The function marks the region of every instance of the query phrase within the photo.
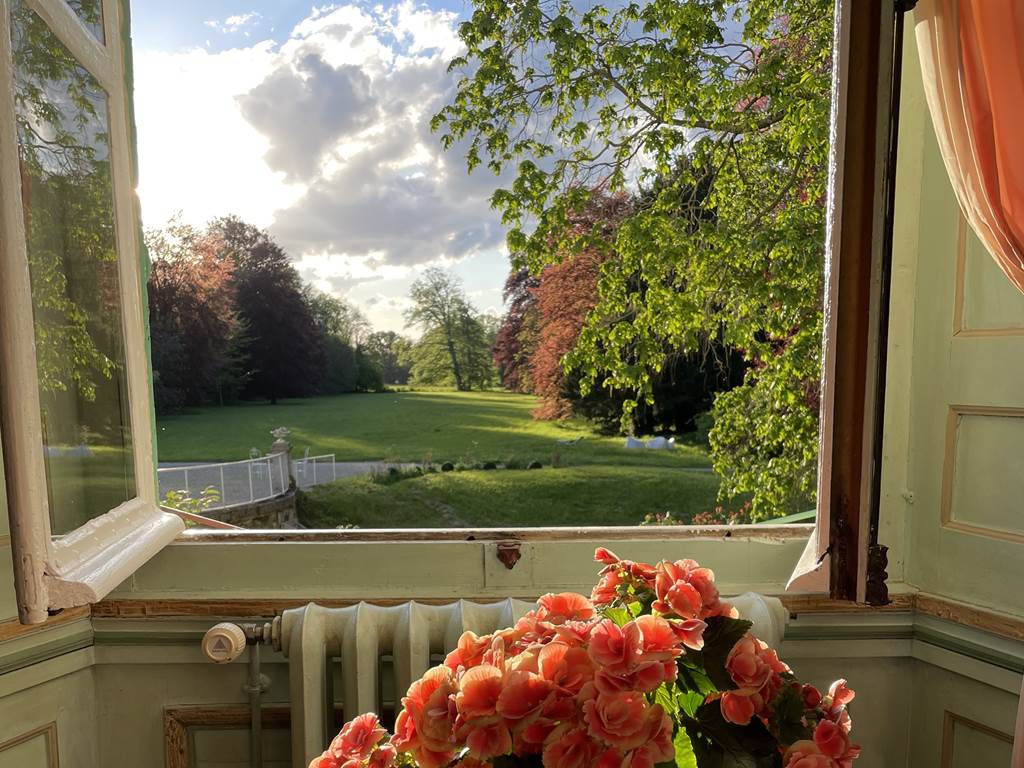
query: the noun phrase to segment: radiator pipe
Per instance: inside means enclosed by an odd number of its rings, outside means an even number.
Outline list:
[[[260,671],[260,640],[249,641],[249,671],[248,680],[244,688],[249,695],[251,724],[250,729],[250,768],[262,768],[263,764],[262,753],[262,694],[265,688],[265,683]]]
[[[202,641],[202,650],[207,657],[216,663],[229,663],[240,657],[247,646],[249,650],[247,679],[242,689],[249,695],[250,709],[250,768],[262,768],[262,696],[269,686],[269,679],[261,674],[260,645],[271,641],[271,623],[240,625],[223,621],[206,632]]]

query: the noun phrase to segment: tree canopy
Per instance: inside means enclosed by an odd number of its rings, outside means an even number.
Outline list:
[[[413,380],[419,383],[454,386],[459,391],[485,387],[493,384],[495,371],[491,356],[496,324],[478,312],[469,300],[459,278],[440,268],[432,267],[425,270],[422,277],[413,283],[410,289],[410,298],[414,304],[405,314],[407,324],[421,329],[422,335],[411,351]]]
[[[218,236],[173,219],[165,228],[146,232],[146,244],[152,259],[148,288],[154,372],[154,393],[158,409],[163,411],[183,405],[203,403],[211,399],[221,403],[235,399],[245,382],[245,365],[241,349],[246,327],[235,308],[234,262],[223,255],[223,244]]]
[[[491,198],[508,228],[508,247],[519,263],[535,271],[589,248],[613,249],[619,257],[603,269],[598,283],[599,300],[566,363],[583,372],[582,387],[606,386],[637,393],[622,402],[626,414],[653,398],[653,383],[673,353],[697,354],[713,341],[741,351],[748,365],[743,384],[716,397],[711,445],[725,495],[751,494],[754,518],[782,514],[812,502],[815,487],[820,360],[825,171],[827,162],[832,20],[830,0],[751,0],[740,5],[719,0],[653,0],[643,3],[577,5],[567,0],[477,0],[472,17],[459,28],[467,53],[451,63],[461,75],[453,101],[433,118],[446,146],[465,146],[468,168],[482,164],[513,178]],[[640,205],[611,233],[572,226],[594,191],[640,190]]]

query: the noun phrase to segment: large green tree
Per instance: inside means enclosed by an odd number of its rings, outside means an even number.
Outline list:
[[[281,397],[302,397],[317,393],[325,371],[324,338],[309,304],[299,275],[288,256],[268,233],[233,216],[213,220],[209,226],[209,233],[221,240],[224,257],[234,262],[232,280],[235,299],[235,309],[248,331],[244,353],[248,365],[246,391],[249,396],[265,398],[274,403]]]
[[[490,386],[494,382],[495,372],[491,354],[496,329],[496,321],[479,313],[470,302],[459,279],[441,268],[427,268],[420,279],[413,283],[410,289],[411,308],[405,314],[407,324],[421,328],[422,335],[411,351],[413,380],[419,383],[449,385],[460,391]]]
[[[336,394],[358,391],[381,391],[384,387],[384,373],[382,363],[365,349],[370,333],[370,324],[360,310],[340,298],[318,290],[307,284],[302,292],[315,322],[323,338],[325,358],[325,372],[320,388],[321,394]]]
[[[652,384],[670,352],[697,353],[713,342],[741,350],[749,365],[743,384],[716,397],[712,449],[725,494],[751,493],[755,517],[775,516],[812,501],[815,485],[825,187],[832,17],[830,0],[653,0],[612,5],[555,0],[476,0],[473,16],[459,28],[467,53],[451,64],[461,75],[454,98],[433,120],[446,146],[464,146],[470,169],[482,163],[513,178],[491,198],[507,225],[509,249],[536,272],[552,260],[592,247],[613,248],[619,257],[601,273],[598,302],[567,364],[586,372],[582,386],[606,386],[638,393],[623,403],[627,413],[652,397]],[[643,202],[608,238],[600,231],[579,232],[570,225],[594,190],[644,189]]]
[[[393,331],[378,331],[368,334],[362,346],[363,350],[374,360],[379,367],[385,384],[407,384],[410,374],[410,364],[408,359],[412,348],[412,343],[408,338]]]

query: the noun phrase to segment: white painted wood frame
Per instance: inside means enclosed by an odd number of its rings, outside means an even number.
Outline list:
[[[110,154],[126,371],[136,490],[136,497],[62,537],[51,537],[38,388],[31,288],[24,229],[14,103],[9,0],[0,0],[0,373],[0,410],[19,617],[23,623],[42,623],[51,611],[97,602],[185,529],[181,519],[158,509],[156,493],[152,403],[136,211],[134,199],[129,103],[126,91],[121,9],[118,0],[102,0],[105,43],[100,43],[63,0],[24,0],[107,93]]]

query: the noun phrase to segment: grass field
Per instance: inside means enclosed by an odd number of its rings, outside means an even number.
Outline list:
[[[684,444],[671,451],[626,450],[621,437],[600,435],[590,423],[578,419],[560,423],[534,421],[530,414],[537,402],[533,397],[497,391],[462,393],[442,391],[413,391],[353,395],[202,410],[162,419],[157,423],[160,461],[215,461],[245,458],[253,446],[265,451],[271,442],[270,430],[281,425],[290,428],[294,455],[335,454],[337,461],[495,463],[540,461],[544,468],[479,470],[426,474],[382,484],[367,476],[349,478],[312,489],[301,498],[300,518],[307,527],[418,527],[606,525],[631,525],[640,522],[647,513],[670,512],[681,521],[714,507],[718,484],[703,447]],[[573,446],[558,442],[580,438]]]
[[[266,452],[272,440],[269,430],[284,425],[290,429],[294,455],[302,455],[308,447],[311,455],[334,453],[337,461],[392,461],[413,462],[538,460],[548,464],[556,451],[567,465],[598,464],[677,467],[710,465],[702,448],[684,445],[671,452],[624,451],[622,437],[599,435],[589,423],[578,419],[563,423],[535,421],[529,413],[537,406],[535,397],[499,391],[474,392],[412,391],[348,395],[288,401],[276,405],[248,404],[233,407],[204,409],[160,419],[157,424],[159,461],[229,461],[247,458],[252,446]],[[584,438],[574,446],[560,445],[558,441]]]
[[[672,511],[674,519],[689,520],[694,514],[714,508],[719,478],[709,472],[663,467],[611,466],[591,465],[578,467],[525,470],[470,471],[429,474],[381,485],[364,476],[319,486],[304,493],[299,506],[300,521],[308,527],[319,528],[352,525],[363,528],[555,526],[592,525],[637,525],[647,513]]]

